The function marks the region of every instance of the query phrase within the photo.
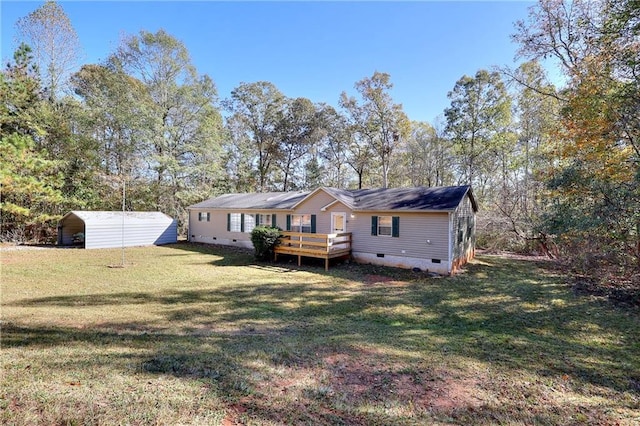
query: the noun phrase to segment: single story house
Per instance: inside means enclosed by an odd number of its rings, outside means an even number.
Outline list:
[[[470,186],[451,186],[349,190],[321,187],[313,191],[234,194],[227,194],[189,206],[189,241],[251,247],[250,234],[255,225],[266,225],[278,227],[300,237],[307,234],[322,234],[327,236],[327,245],[331,246],[331,237],[337,234],[349,233],[351,257],[358,262],[406,268],[418,268],[442,274],[450,274],[475,255],[475,215],[478,208]]]
[[[177,242],[177,221],[167,215],[160,212],[84,211],[70,211],[58,223],[58,236],[57,243],[61,246],[80,245],[87,249],[100,248],[115,248],[137,246],[169,244]]]

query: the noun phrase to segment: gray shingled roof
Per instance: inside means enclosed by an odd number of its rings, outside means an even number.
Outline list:
[[[465,195],[470,190],[470,186],[454,186],[450,187],[426,187],[404,188],[371,189],[359,190],[353,191],[357,210],[376,211],[401,210],[408,211],[443,210],[454,210],[459,204]],[[472,197],[474,209],[478,210]]]
[[[290,209],[296,204],[303,200],[310,192],[306,191],[303,192],[280,192],[258,193],[227,194],[216,197],[188,207],[191,208],[212,208],[229,209],[233,208],[240,209],[254,209],[258,210],[283,209]]]
[[[357,211],[389,211],[393,210],[410,211],[447,211],[454,210],[459,204],[465,195],[471,190],[469,186],[452,186],[450,187],[427,187],[348,190],[326,187],[322,188],[330,195],[350,208]],[[190,208],[250,209],[261,210],[282,209],[289,210],[302,201],[313,192],[307,191],[305,192],[277,192],[265,193],[231,194],[223,195],[188,207]],[[472,195],[473,210],[477,210],[477,206]]]

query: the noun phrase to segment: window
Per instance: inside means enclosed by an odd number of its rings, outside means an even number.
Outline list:
[[[296,232],[311,233],[311,214],[303,214],[301,215],[295,214],[291,216],[291,231]]]
[[[274,215],[268,214],[260,214],[258,215],[257,216],[257,224],[264,226],[270,227],[275,226],[275,223],[272,223],[272,216]]]
[[[243,215],[239,213],[231,213],[229,214],[228,215],[228,231],[233,232],[242,232],[243,225],[242,223]]]
[[[390,216],[379,216],[378,219],[378,235],[385,236],[391,236],[392,234],[392,217]]]
[[[400,235],[399,227],[400,223],[400,216],[371,216],[371,236],[384,236],[399,237]]]
[[[198,215],[198,220],[201,221],[205,221],[209,222],[210,220],[210,212],[199,212]]]
[[[255,226],[255,216],[250,214],[243,215],[244,217],[244,228],[242,232],[249,233],[251,233],[253,229]]]

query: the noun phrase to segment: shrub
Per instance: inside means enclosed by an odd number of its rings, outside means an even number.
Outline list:
[[[278,243],[281,231],[279,228],[263,226],[256,226],[252,231],[251,238],[255,251],[255,257],[259,260],[271,260],[274,252],[274,248]]]

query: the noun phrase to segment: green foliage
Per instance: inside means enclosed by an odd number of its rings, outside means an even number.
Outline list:
[[[270,182],[274,164],[280,156],[280,139],[278,133],[282,120],[286,98],[275,85],[269,82],[260,81],[253,83],[243,83],[231,91],[231,98],[224,102],[225,108],[232,114],[229,129],[232,133],[232,141],[237,143],[233,145],[231,149],[238,149],[238,145],[250,156],[243,161],[255,162],[257,177],[256,187],[252,190],[265,191],[271,187]]]
[[[561,248],[579,272],[586,275],[598,269],[600,276],[629,276],[636,286],[640,286],[637,279],[640,268],[640,199],[639,183],[640,167],[640,138],[638,112],[640,104],[638,69],[640,58],[637,42],[640,31],[638,24],[638,2],[634,0],[600,2],[593,4],[586,2],[572,2],[569,6],[563,1],[541,0],[531,11],[529,23],[519,22],[519,32],[514,38],[521,43],[521,53],[534,59],[552,56],[562,65],[568,84],[561,96],[560,126],[556,129],[557,157],[549,170],[547,206],[542,215],[541,230],[555,235],[562,244]]]
[[[448,95],[452,105],[445,110],[446,123],[446,131],[452,140],[454,153],[456,155],[459,180],[464,183],[472,185],[477,196],[482,203],[487,192],[492,188],[491,179],[503,173],[509,161],[509,155],[515,142],[509,133],[511,122],[511,99],[499,73],[479,70],[474,77],[464,76],[457,81],[453,89]]]
[[[34,148],[36,143],[28,136],[15,133],[8,136],[3,136],[0,142],[0,171],[2,190],[2,199],[0,206],[2,228],[0,232],[0,238],[18,242],[31,241],[38,241],[43,238],[49,238],[55,228],[55,221],[61,217],[54,213],[65,200],[61,191],[63,177],[59,172],[60,162],[47,159],[44,153],[39,153]]]
[[[363,186],[362,177],[365,169],[374,165],[380,167],[381,172],[380,181],[382,187],[388,187],[391,162],[394,153],[408,136],[410,132],[410,121],[404,112],[401,104],[395,104],[389,92],[393,87],[389,74],[376,71],[370,78],[364,78],[354,85],[361,99],[350,97],[343,91],[340,98],[340,106],[345,109],[349,119],[353,139],[349,148],[351,152],[349,163],[358,174],[359,180],[359,189]],[[378,164],[371,161],[372,156],[377,156]]]
[[[15,133],[37,137],[41,137],[45,132],[41,121],[43,114],[43,95],[31,48],[23,42],[14,53],[13,60],[0,75],[0,135],[9,135]]]
[[[251,236],[251,240],[253,244],[255,252],[255,257],[259,260],[271,260],[274,252],[274,247],[278,244],[281,230],[279,228],[263,226],[256,226],[252,231]]]

